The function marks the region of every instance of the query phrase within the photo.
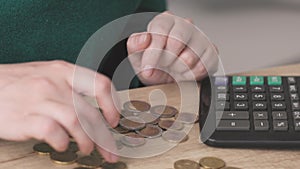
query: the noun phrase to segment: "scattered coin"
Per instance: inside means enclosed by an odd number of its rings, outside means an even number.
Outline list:
[[[197,120],[198,122],[198,115],[193,113],[181,112],[182,113],[178,113],[175,118],[176,118],[176,121],[179,121],[186,124],[192,124],[196,122]]]
[[[73,169],[89,169],[91,168],[81,167],[77,167],[75,168]]]
[[[153,124],[158,124],[159,120],[159,118],[155,116],[148,112],[142,112],[144,113],[140,113],[138,117],[144,120],[146,122],[144,123]]]
[[[162,138],[169,142],[176,143],[180,143],[184,142],[188,140],[188,135],[184,132],[182,131],[168,130],[164,132],[163,131]]]
[[[33,147],[33,150],[39,154],[40,155],[48,155],[55,150],[51,147],[51,146],[46,143],[37,143],[39,144],[35,144]]]
[[[104,164],[103,162],[102,169],[127,169],[127,165],[123,162],[110,163],[106,162]]]
[[[219,169],[225,166],[225,162],[221,159],[214,157],[205,157],[201,159],[200,158],[199,164],[203,167],[209,169]]]
[[[145,144],[146,142],[145,138],[144,138],[141,136],[137,134],[132,132],[133,133],[129,133],[121,137],[120,140],[122,143],[123,144],[130,147],[137,147]]]
[[[149,124],[148,123],[145,128],[139,131],[135,131],[138,132],[136,133],[143,137],[148,138],[156,138],[161,136],[162,134],[162,129],[157,126]]]
[[[124,128],[125,127],[123,127],[119,125],[112,130],[115,132],[121,134],[125,134],[129,132],[129,130]]]
[[[77,163],[80,167],[91,168],[96,168],[103,164],[103,159],[100,159],[93,156],[86,156],[82,157],[78,159],[77,158]]]
[[[75,162],[77,158],[77,154],[74,152],[67,151],[65,152],[52,152],[50,155],[51,160],[55,163],[64,165],[71,164]]]
[[[194,161],[185,159],[181,159],[183,160],[179,160],[174,163],[174,169],[200,169],[200,167],[198,163]]]
[[[131,112],[135,112],[136,113],[149,111],[151,106],[147,102],[136,100],[130,100],[132,101],[125,102],[123,106],[125,110],[127,110]]]
[[[95,149],[90,153],[90,155],[99,159],[104,159],[100,153]]]
[[[123,118],[124,117],[135,116],[137,114],[132,112],[132,111],[125,110],[121,110],[121,114]]]
[[[170,118],[175,116],[178,112],[178,110],[174,107],[166,105],[159,105],[152,107],[150,110],[150,112],[154,114],[156,116],[158,116],[162,118]]]
[[[182,123],[174,120],[172,119],[163,119],[165,120],[160,120],[158,124],[160,128],[161,127],[162,129],[169,130],[167,129],[180,130],[184,128],[182,127],[184,127]]]
[[[227,167],[220,168],[223,169],[241,169],[236,167],[227,166]]]
[[[130,117],[125,117],[120,120],[119,124],[124,128],[130,130],[137,130],[141,129],[145,127],[145,121],[138,117],[132,116]]]
[[[69,144],[67,151],[76,152],[80,151],[79,150],[78,146],[76,142],[71,141]]]

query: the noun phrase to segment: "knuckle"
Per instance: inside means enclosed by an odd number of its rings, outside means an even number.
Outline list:
[[[103,75],[97,75],[97,83],[98,83],[97,85],[101,91],[107,91],[109,90],[110,92],[111,86],[111,80],[107,77]]]
[[[185,64],[189,67],[191,67],[195,64],[196,60],[195,56],[186,54],[184,55],[182,55],[181,58]]]
[[[65,69],[63,70],[67,69],[70,69],[72,66],[72,64],[62,60],[53,60],[55,61],[51,61],[51,66],[58,69]]]
[[[49,78],[45,77],[33,77],[30,82],[30,85],[33,85],[35,89],[40,90],[49,90],[53,88],[54,88],[54,84],[53,83]]]
[[[172,38],[169,38],[167,43],[168,43],[169,48],[174,52],[176,53],[174,54],[179,54],[179,53],[185,46],[185,44],[178,40],[171,37]]]

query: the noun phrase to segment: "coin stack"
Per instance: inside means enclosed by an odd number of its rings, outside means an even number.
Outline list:
[[[40,155],[49,155],[52,162],[62,165],[67,165],[75,163],[79,166],[74,169],[86,169],[97,168],[101,167],[103,169],[127,169],[127,165],[123,162],[111,163],[106,162],[103,157],[99,154],[97,150],[94,150],[90,155],[86,156],[81,156],[77,153],[79,150],[77,144],[74,142],[70,142],[68,147],[66,151],[64,152],[57,152],[50,146],[46,143],[39,143],[33,146],[34,151],[38,153]]]
[[[241,169],[236,167],[224,166],[226,165],[224,161],[222,159],[215,157],[204,157],[199,160],[199,164],[198,162],[192,160],[184,159],[179,160],[174,163],[174,169],[198,169],[202,168],[207,169]]]
[[[188,140],[187,134],[182,130],[185,124],[192,124],[198,121],[198,117],[196,114],[184,112],[179,113],[179,111],[174,107],[167,105],[157,105],[152,107],[149,103],[142,101],[136,100],[132,100],[124,103],[124,109],[121,113],[121,119],[118,126],[114,130],[115,132],[124,135],[120,138],[120,142],[126,146],[131,147],[136,147],[145,144],[147,139],[152,139],[160,137],[169,142],[176,143],[184,142]]]

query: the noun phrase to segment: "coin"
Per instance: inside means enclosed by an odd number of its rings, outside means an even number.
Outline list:
[[[79,150],[78,146],[76,142],[71,141],[69,144],[67,151],[76,152],[80,151]]]
[[[125,117],[120,120],[119,124],[124,128],[130,130],[137,130],[141,129],[145,127],[145,121],[138,117],[132,116],[130,117]]]
[[[127,110],[131,112],[135,112],[137,113],[142,112],[149,111],[151,106],[147,102],[136,100],[133,100],[125,102],[123,106],[125,110]]]
[[[240,168],[228,166],[224,167],[220,169],[240,169]]]
[[[186,133],[182,131],[168,130],[164,132],[163,131],[162,138],[165,140],[172,143],[180,143],[184,142],[188,140],[188,135],[186,135]]]
[[[150,113],[146,112],[143,113],[140,113],[138,117],[144,120],[146,122],[144,123],[153,124],[158,124],[159,120],[160,119]]]
[[[123,127],[119,125],[112,130],[115,132],[121,134],[125,134],[129,132],[129,130],[124,128],[125,127]]]
[[[162,129],[154,125],[148,124],[145,128],[139,131],[135,131],[138,132],[136,133],[143,137],[148,138],[156,138],[161,136],[162,134]]]
[[[104,159],[100,153],[95,149],[90,153],[90,156],[92,156],[99,159]]]
[[[156,105],[158,106],[153,106],[150,110],[151,113],[153,113],[153,115],[158,116],[162,118],[170,118],[175,116],[178,112],[178,111],[175,107],[164,105]]]
[[[51,160],[55,163],[64,165],[71,164],[75,162],[77,158],[77,154],[74,152],[66,151],[64,152],[52,152],[50,155]]]
[[[137,115],[137,114],[131,111],[125,110],[121,110],[121,113],[122,117],[126,117],[133,116]]]
[[[46,143],[38,143],[37,145],[36,143],[33,147],[33,150],[39,154],[40,155],[47,155],[54,151],[54,150],[51,146]]]
[[[162,129],[169,130],[167,129],[180,130],[184,128],[182,127],[184,127],[182,123],[174,120],[172,119],[163,119],[165,120],[160,120],[158,124],[160,128],[161,127]]]
[[[77,167],[75,168],[73,169],[88,169],[90,168],[82,167]]]
[[[225,166],[225,162],[221,159],[214,157],[205,157],[201,159],[200,158],[199,164],[203,167],[209,169],[219,169]]]
[[[181,112],[180,114],[179,112],[175,118],[176,118],[176,121],[179,121],[186,124],[192,124],[196,122],[197,120],[198,122],[198,115],[193,113]]]
[[[183,160],[179,160],[174,163],[174,169],[200,169],[200,167],[198,163],[194,161],[185,159],[181,159]]]
[[[89,168],[94,168],[99,167],[102,163],[103,165],[103,159],[100,159],[93,156],[86,156],[82,157],[78,159],[77,160],[77,164],[82,167]]]
[[[145,144],[146,142],[145,138],[144,138],[141,136],[135,133],[131,132],[132,133],[129,133],[121,137],[120,140],[122,143],[123,144],[130,147],[137,147]]]
[[[127,169],[127,165],[123,162],[110,163],[106,162],[104,164],[103,162],[102,169]]]

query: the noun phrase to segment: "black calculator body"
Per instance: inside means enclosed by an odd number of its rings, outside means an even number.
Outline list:
[[[199,119],[200,131],[200,137],[201,141],[210,146],[225,147],[272,147],[270,148],[300,147],[300,107],[299,103],[300,77],[263,76],[229,76],[227,77],[212,77],[204,79],[201,83]]]

